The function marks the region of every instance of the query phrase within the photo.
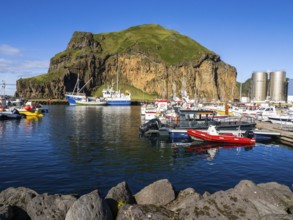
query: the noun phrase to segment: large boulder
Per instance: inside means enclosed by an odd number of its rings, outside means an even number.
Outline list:
[[[251,181],[247,180],[243,180],[232,189],[232,193],[240,195],[244,199],[248,200],[251,203],[256,207],[261,217],[262,216],[273,214],[288,214],[287,210],[293,203],[293,194],[291,190],[286,186],[274,183],[261,184],[257,185]]]
[[[114,187],[111,188],[107,194],[105,198],[105,200],[109,206],[114,216],[117,214],[119,206],[126,204],[134,204],[135,202],[133,195],[126,182],[125,181],[121,183],[120,183]]]
[[[239,219],[237,218],[244,219],[259,219],[259,216],[257,210],[252,203],[248,203],[238,195],[234,195],[227,191],[219,191],[201,200],[191,204],[186,208],[181,210],[179,214],[179,218],[188,220],[189,219]]]
[[[72,205],[76,200],[76,197],[75,197],[71,195],[57,195],[59,194],[53,195],[43,194],[37,196],[30,201],[27,205],[27,212],[31,219],[34,220],[48,220],[52,219],[57,220],[64,220],[67,212]]]
[[[156,206],[154,205],[123,205],[119,210],[116,220],[126,220],[143,219],[164,220],[177,219],[179,218],[175,217],[175,213],[165,208]]]
[[[77,200],[76,200],[70,208],[66,215],[66,220],[85,220],[83,219],[90,220],[102,219],[105,220],[112,220],[113,218],[110,208],[108,206],[105,201],[103,201],[98,192],[98,190],[95,190],[90,193],[86,194],[82,196]]]
[[[254,219],[291,219],[292,217],[291,211],[293,195],[291,190],[287,187],[276,183],[261,184],[257,185],[251,181],[247,180],[243,180],[233,188],[226,191],[220,191],[207,196],[200,200],[191,202],[187,207],[180,210],[179,217],[181,219]]]
[[[177,211],[183,209],[189,208],[190,207],[194,207],[198,201],[200,201],[203,197],[199,194],[193,189],[191,188],[187,188],[187,189],[180,191],[178,195],[175,200],[166,205],[166,208],[170,209],[168,210]]]
[[[11,206],[7,205],[1,205],[0,203],[0,219],[3,220],[12,220],[14,219],[13,210]]]
[[[22,208],[26,209],[27,203],[30,201],[39,194],[33,190],[23,187],[13,188],[15,187],[9,187],[1,192],[0,195],[0,204],[5,204],[13,206],[18,206]]]
[[[30,218],[27,213],[27,204],[34,198],[38,195],[38,193],[28,188],[23,187],[13,188],[15,187],[11,187],[4,190],[0,193],[0,205],[3,206],[10,207],[4,210],[5,215],[13,216],[13,219],[20,219],[25,220]]]
[[[173,200],[175,199],[175,193],[172,185],[167,179],[163,179],[155,182],[152,184],[147,186],[140,191],[136,194],[135,193],[135,197],[137,204],[151,204],[159,206],[165,205],[169,203]]]

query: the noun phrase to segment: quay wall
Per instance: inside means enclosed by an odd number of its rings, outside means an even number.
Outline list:
[[[288,129],[284,126],[283,127],[279,125],[273,124],[269,122],[262,122],[258,121],[256,125],[256,127],[257,129],[273,131],[280,132],[280,136],[278,138],[280,142],[293,147],[293,132]]]

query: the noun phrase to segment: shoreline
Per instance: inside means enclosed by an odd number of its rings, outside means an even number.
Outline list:
[[[212,194],[208,192],[201,194],[197,193],[196,189],[190,188],[175,192],[171,183],[166,179],[161,179],[145,187],[134,195],[132,193],[125,181],[118,184],[110,189],[104,198],[101,197],[98,189],[83,195],[67,194],[69,195],[57,194],[52,195],[45,193],[40,195],[32,189],[21,187],[16,188],[10,187],[0,192],[0,219],[67,219],[130,219],[239,219],[293,219],[293,194],[292,189],[287,186],[273,182],[257,184],[249,180],[242,180],[234,187],[224,191],[219,191]]]

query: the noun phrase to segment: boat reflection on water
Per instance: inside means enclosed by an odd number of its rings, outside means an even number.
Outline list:
[[[253,144],[249,145],[230,143],[225,143],[207,142],[203,141],[185,142],[171,142],[169,135],[163,136],[157,133],[151,133],[147,135],[141,135],[140,137],[145,139],[149,141],[151,145],[159,149],[171,149],[173,158],[182,158],[197,155],[204,156],[206,160],[213,160],[219,150],[224,149],[228,149],[228,148],[236,150],[238,155],[242,150],[247,151],[252,150],[255,145]]]
[[[215,157],[218,151],[223,148],[233,148],[238,150],[236,151],[240,151],[243,150],[248,151],[253,149],[254,145],[233,145],[217,143],[212,143],[196,142],[194,143],[172,143],[171,147],[172,147],[173,156],[176,157],[182,157],[192,155],[205,155],[207,160],[213,160]]]
[[[24,120],[26,124],[33,123],[31,122],[36,122],[42,119],[42,117],[36,116],[26,116]]]

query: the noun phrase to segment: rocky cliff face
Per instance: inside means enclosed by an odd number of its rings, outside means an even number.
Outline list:
[[[17,89],[16,96],[28,98],[64,98],[65,93],[73,91],[78,76],[82,82],[81,86],[90,80],[83,90],[89,95],[96,88],[104,84],[116,83],[117,72],[119,75],[119,83],[128,84],[148,93],[156,93],[161,97],[167,98],[176,92],[177,96],[180,95],[180,90],[185,89],[191,98],[201,99],[201,101],[220,100],[224,101],[231,100],[237,96],[238,92],[236,86],[236,69],[220,60],[219,55],[209,54],[204,54],[198,59],[178,63],[175,65],[168,65],[160,59],[154,58],[139,50],[134,50],[131,48],[120,53],[110,54],[104,52],[102,44],[104,37],[96,38],[90,33],[75,32],[65,51],[58,54],[51,59],[49,70],[43,77],[39,77],[28,79],[21,79],[17,81]]]
[[[161,63],[157,63],[150,60],[145,56],[141,55],[126,56],[119,56],[119,65],[122,78],[124,83],[129,83],[138,88],[149,93],[156,93],[163,97],[169,97],[176,92],[176,94],[180,96],[180,91],[186,90],[190,97],[206,101],[214,99],[217,100],[230,100],[234,98],[233,92],[236,90],[236,68],[226,64],[220,60],[218,56],[204,56],[200,62],[192,62],[180,65],[181,66],[166,66]],[[115,78],[115,70],[106,68],[106,75],[112,79]]]

